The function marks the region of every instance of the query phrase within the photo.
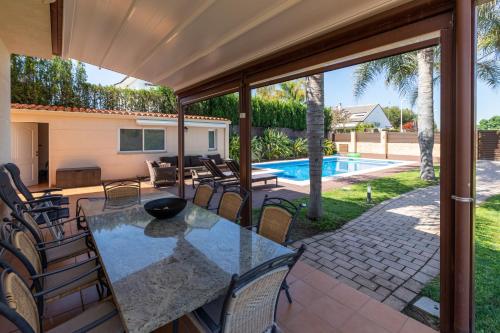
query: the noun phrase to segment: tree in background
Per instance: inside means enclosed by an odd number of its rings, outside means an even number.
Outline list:
[[[500,130],[500,116],[494,116],[489,119],[483,119],[479,122],[478,129],[481,130]]]
[[[349,121],[350,117],[350,113],[345,109],[341,107],[335,107],[333,108],[328,108],[330,109],[331,119],[331,129],[334,131],[338,130],[340,126],[342,128],[345,124],[345,123]]]
[[[395,129],[399,129],[400,128],[400,124],[401,112],[400,108],[396,106],[392,106],[388,107],[383,107],[383,110],[390,122],[392,127]],[[417,118],[416,117],[415,113],[411,110],[406,108],[404,109],[403,110],[403,124],[413,121]]]
[[[323,151],[324,123],[324,78],[323,73],[307,77],[305,82],[307,107],[307,136],[309,156],[310,192],[310,197],[307,217],[313,220],[318,220],[322,215],[322,179]]]
[[[439,49],[430,48],[377,60],[363,64],[357,67],[355,74],[354,94],[358,97],[362,95],[370,83],[380,74],[384,74],[386,85],[396,88],[402,96],[408,97],[412,104],[417,103],[417,114],[418,132],[421,160],[421,179],[434,180],[434,170],[432,160],[432,152],[434,136],[433,83],[439,80]],[[477,77],[493,88],[497,87],[500,82],[500,9],[498,1],[491,1],[477,7],[478,13],[478,48]]]
[[[296,101],[302,103],[306,103],[305,81],[304,77],[300,79],[293,80],[280,83],[280,90],[277,91],[280,98],[287,100],[291,100]]]

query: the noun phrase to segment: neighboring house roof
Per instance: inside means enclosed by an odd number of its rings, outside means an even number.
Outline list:
[[[365,120],[369,115],[379,104],[370,104],[370,105],[348,106],[342,108],[347,111],[350,115],[350,121],[353,122],[361,122]]]
[[[84,113],[88,114],[107,115],[124,116],[159,118],[177,119],[177,114],[168,114],[156,112],[140,112],[121,110],[109,110],[97,109],[81,108],[61,106],[54,106],[30,104],[11,103],[11,109],[40,111],[57,112]],[[212,117],[196,115],[185,115],[185,119],[196,120],[206,120],[229,121],[228,119],[217,117]]]
[[[336,128],[348,128],[355,127],[359,124],[364,122],[376,108],[381,106],[378,104],[371,104],[367,105],[347,106],[341,106],[333,107],[338,110],[339,107],[348,112],[350,116],[348,120],[344,124],[340,124],[336,125]]]

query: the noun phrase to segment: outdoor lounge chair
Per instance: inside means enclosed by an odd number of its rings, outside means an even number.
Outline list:
[[[217,208],[217,215],[227,219],[238,224],[241,217],[241,211],[243,207],[248,200],[249,194],[247,190],[239,186],[233,186],[224,189]]]
[[[201,162],[204,166],[211,174],[213,178],[212,179],[214,186],[216,190],[219,185],[226,186],[235,185],[239,184],[239,182],[232,172],[224,172],[214,163],[212,159],[206,158],[200,158]]]
[[[0,240],[0,248],[3,252],[7,252],[18,260],[29,274],[27,280],[32,281],[31,285],[29,289],[34,291],[34,296],[40,301],[38,310],[40,314],[43,314],[43,303],[54,301],[78,291],[96,285],[99,295],[102,295],[102,286],[108,286],[101,271],[101,267],[96,257],[92,257],[79,262],[51,270],[44,264],[40,251],[31,240],[27,232],[22,230],[12,229],[7,238]]]
[[[118,311],[111,300],[104,300],[89,308],[83,312],[49,330],[43,330],[43,316],[39,309],[44,307],[44,300],[33,296],[29,287],[17,272],[5,262],[0,262],[0,267],[4,268],[0,276],[0,315],[4,317],[16,326],[17,330],[23,333],[37,333],[41,332],[50,333],[83,332],[95,332],[120,333],[125,331],[121,323]]]
[[[192,312],[188,317],[200,332],[236,332],[240,333],[273,332],[277,331],[276,316],[276,311],[280,289],[283,282],[288,274],[305,250],[305,246],[303,244],[296,252],[275,258],[260,265],[240,276],[233,275],[228,289],[225,295],[210,303]]]
[[[252,174],[252,183],[260,182],[264,181],[266,185],[268,180],[274,180],[277,188],[278,184],[278,176],[277,176],[273,174],[255,174],[257,175]],[[240,167],[237,161],[233,160],[225,160],[225,162],[228,167],[233,173],[236,178],[240,179]]]
[[[146,161],[148,168],[150,177],[150,181],[152,185],[156,188],[156,187],[167,186],[171,186],[176,184],[176,178],[177,170],[175,166],[172,166],[168,163],[161,163],[159,164],[153,161]]]

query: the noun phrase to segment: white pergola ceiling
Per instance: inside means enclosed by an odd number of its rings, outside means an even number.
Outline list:
[[[222,72],[316,35],[333,30],[409,1],[404,0],[188,0],[64,0],[63,56],[83,61],[158,84],[162,84],[178,90]]]
[[[51,29],[49,2],[45,2],[41,0],[0,0],[0,39],[11,53],[32,56],[49,58],[52,56]]]

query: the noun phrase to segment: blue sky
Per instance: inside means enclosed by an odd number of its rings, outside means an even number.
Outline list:
[[[341,102],[343,106],[379,103],[383,106],[401,106],[410,108],[411,106],[408,101],[404,101],[394,89],[385,86],[382,76],[378,77],[367,89],[363,96],[356,100],[353,94],[353,79],[354,67],[346,68],[325,73],[325,104],[328,106],[334,106]],[[477,119],[487,119],[493,116],[500,114],[499,106],[500,102],[500,89],[495,90],[487,86],[483,82],[478,82],[477,91]],[[86,64],[86,68],[89,82],[104,85],[110,85],[118,82],[125,76],[121,74]],[[434,94],[436,123],[439,124],[439,88],[437,87]]]

